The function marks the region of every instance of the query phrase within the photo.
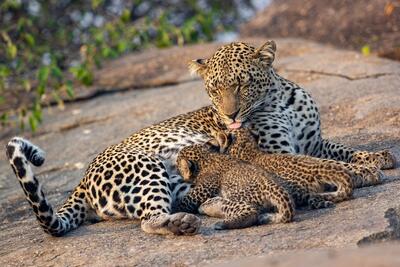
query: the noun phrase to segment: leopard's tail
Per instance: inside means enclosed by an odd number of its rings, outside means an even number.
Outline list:
[[[24,193],[36,216],[36,217],[44,231],[54,236],[61,236],[71,230],[78,227],[85,219],[87,215],[89,207],[87,202],[83,184],[77,186],[60,210],[55,213],[41,189],[41,185],[33,173],[32,169],[29,162],[38,167],[42,165],[45,159],[43,150],[32,144],[23,138],[15,137],[6,145],[6,153],[12,168],[19,181]]]

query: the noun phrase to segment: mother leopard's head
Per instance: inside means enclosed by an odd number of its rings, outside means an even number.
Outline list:
[[[274,41],[268,41],[258,48],[255,48],[248,44],[240,42],[236,42],[220,47],[213,56],[208,59],[200,59],[194,60],[189,63],[189,67],[191,71],[201,76],[204,80],[206,89],[210,97],[215,108],[229,129],[230,128],[240,128],[242,124],[247,120],[252,112],[262,105],[271,82],[271,78],[269,74],[269,70],[275,57],[276,45]]]

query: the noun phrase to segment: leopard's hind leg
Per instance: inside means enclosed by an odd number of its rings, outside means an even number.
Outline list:
[[[32,169],[29,162],[37,166],[41,166],[44,162],[44,152],[39,148],[22,138],[13,138],[7,145],[7,154],[11,166],[18,179],[28,201],[32,208],[41,227],[48,233],[54,236],[60,236],[77,227],[84,222],[90,208],[86,200],[85,186],[82,184],[76,187],[63,206],[55,213],[53,208],[49,203],[44,193],[38,180],[33,173]]]

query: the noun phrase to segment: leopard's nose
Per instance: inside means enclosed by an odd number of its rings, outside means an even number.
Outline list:
[[[235,119],[237,116],[240,110],[238,110],[230,114],[226,114],[227,117],[233,120],[235,120]]]

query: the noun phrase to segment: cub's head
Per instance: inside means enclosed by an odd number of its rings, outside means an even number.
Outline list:
[[[221,151],[220,147],[225,147],[226,145],[221,145],[223,141],[219,140],[219,138],[223,138],[226,136],[221,133],[221,135],[218,135],[217,138],[211,140],[204,144],[197,144],[185,147],[179,152],[176,163],[178,170],[182,177],[185,182],[192,182],[199,174],[203,170],[207,170],[208,168],[212,168],[213,162],[213,154],[218,153]]]
[[[255,152],[259,152],[259,148],[257,142],[258,136],[256,135],[250,130],[246,128],[241,128],[239,129],[233,130],[228,133],[222,132],[218,133],[218,137],[216,140],[218,143],[217,149],[222,153],[226,153],[236,158],[244,160],[252,160],[255,156]]]
[[[228,128],[234,129],[241,127],[244,122],[248,119],[251,113],[263,104],[267,90],[270,86],[269,68],[271,68],[275,57],[276,45],[274,41],[268,41],[260,47],[256,48],[246,43],[238,42],[229,44],[218,49],[214,55],[208,59],[197,59],[190,62],[189,67],[192,73],[196,73],[203,78],[207,92],[212,101],[214,107]]]
[[[179,152],[176,162],[176,166],[180,174],[185,182],[190,182],[194,180],[199,173],[200,169],[199,163],[204,160],[204,157],[208,154],[208,150],[203,145],[198,144],[185,147]]]

